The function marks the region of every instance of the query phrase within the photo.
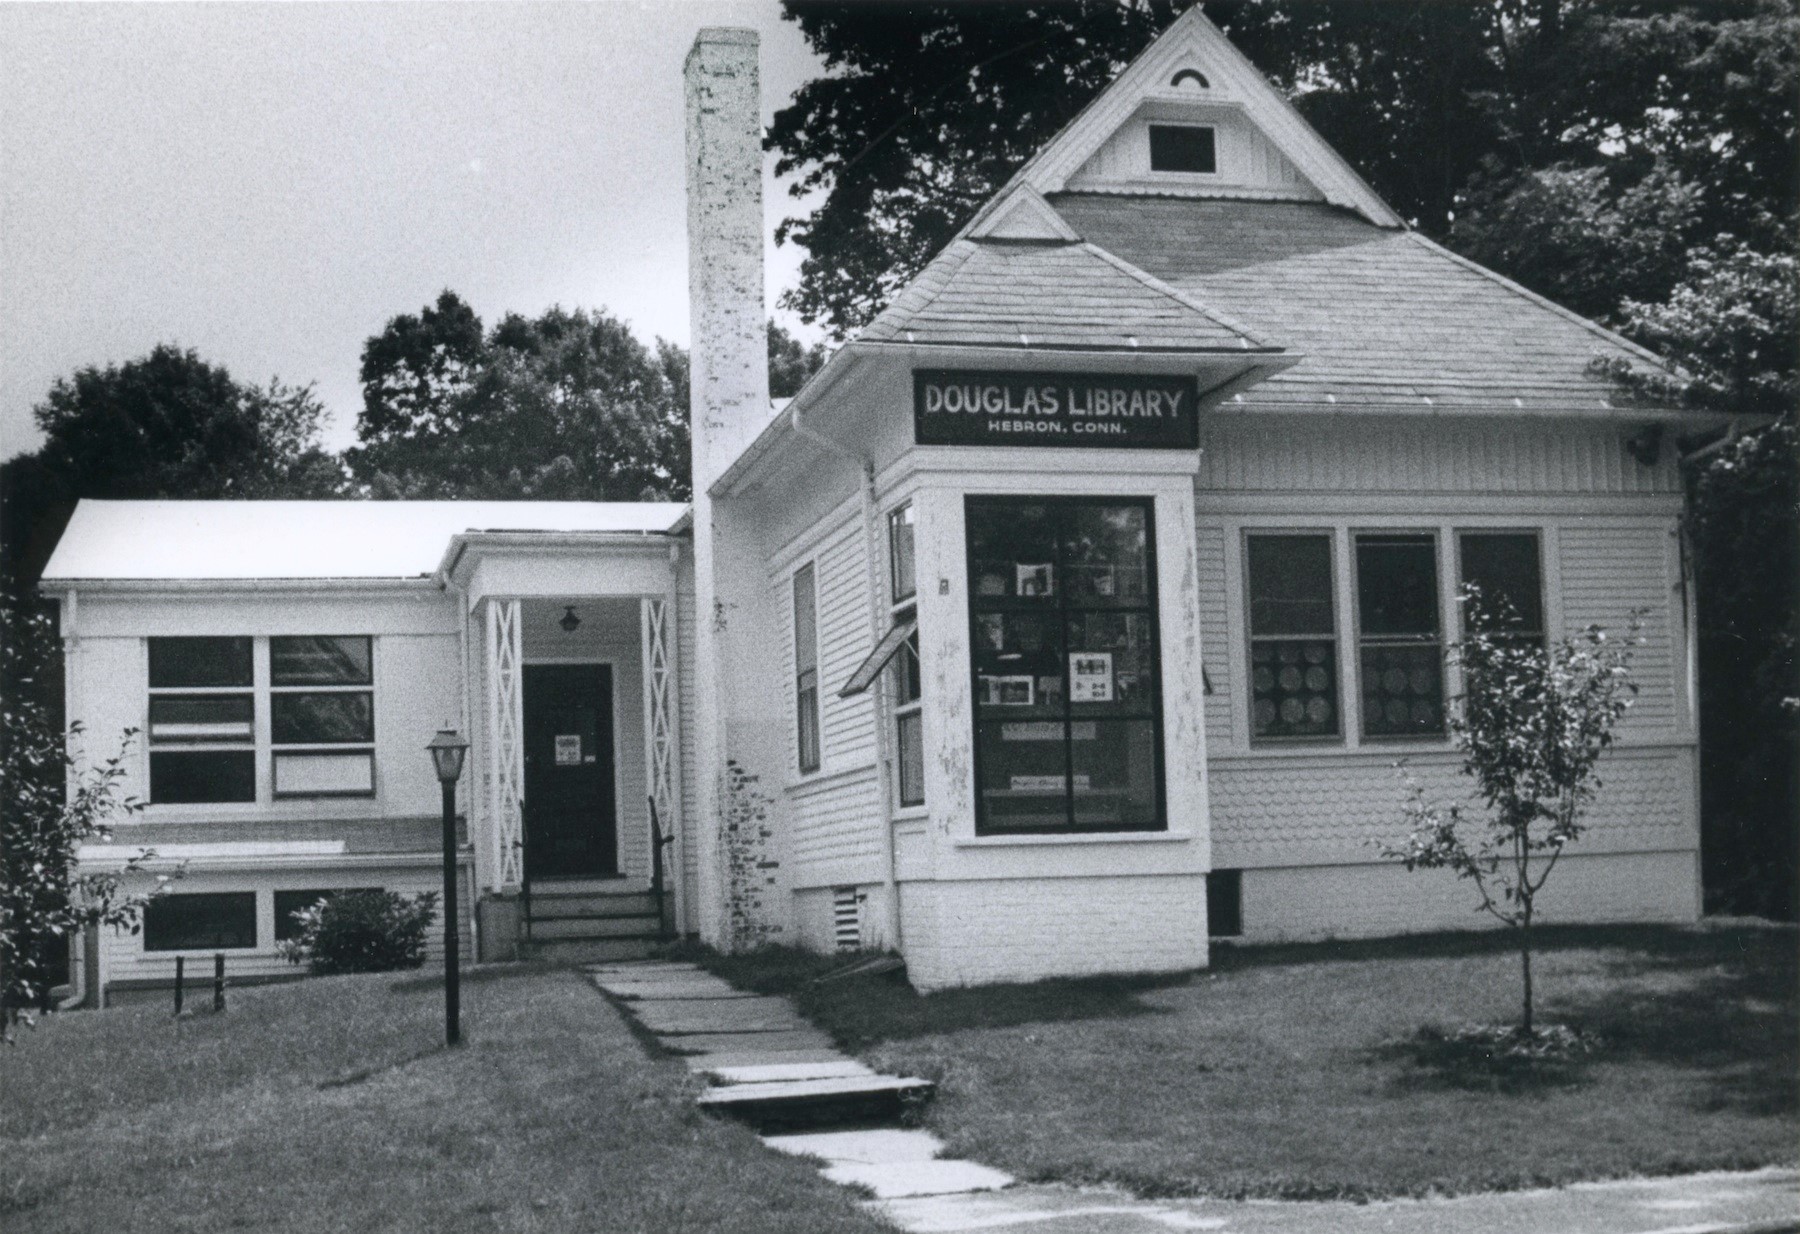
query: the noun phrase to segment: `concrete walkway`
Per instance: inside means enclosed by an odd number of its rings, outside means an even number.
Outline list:
[[[932,1085],[915,1077],[882,1076],[840,1052],[785,999],[743,992],[689,963],[638,961],[588,966],[590,978],[709,1084],[699,1103],[757,1125],[770,1148],[819,1160],[828,1180],[869,1189],[871,1208],[903,1230],[924,1234],[1147,1234],[1195,1230],[1248,1234],[1800,1234],[1800,1171],[1778,1169],[1596,1184],[1448,1199],[1375,1203],[1185,1200],[1146,1201],[1108,1190],[1020,1184],[1003,1172],[976,1163],[942,1158],[942,1144],[929,1133],[899,1126],[904,1102],[928,1098]]]

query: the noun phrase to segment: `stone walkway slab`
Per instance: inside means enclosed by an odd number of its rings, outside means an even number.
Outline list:
[[[831,1078],[875,1075],[871,1068],[855,1060],[822,1060],[817,1062],[794,1063],[772,1063],[744,1065],[726,1065],[707,1068],[705,1072],[723,1085]]]
[[[957,1160],[929,1160],[875,1164],[835,1163],[822,1170],[823,1177],[840,1184],[865,1186],[873,1191],[877,1201],[997,1191],[1015,1182],[1008,1174],[972,1162]]]
[[[830,1039],[822,1032],[811,1028],[803,1030],[768,1032],[734,1032],[696,1033],[670,1037],[663,1041],[665,1047],[680,1053],[711,1053],[759,1051],[832,1050]]]
[[[727,1108],[749,1104],[769,1104],[789,1102],[809,1102],[822,1099],[926,1091],[932,1082],[914,1077],[872,1075],[733,1085],[710,1088],[698,1098],[700,1105],[715,1108]]]
[[[1574,1185],[1566,1188],[1476,1195],[1446,1199],[1384,1201],[1361,1204],[1346,1202],[1139,1200],[1115,1191],[1031,1185],[996,1191],[875,1200],[867,1207],[912,1234],[1164,1234],[1168,1231],[1218,1230],[1222,1234],[1752,1234],[1800,1230],[1800,1174],[1786,1168],[1744,1172]]]
[[[937,1160],[943,1143],[928,1132],[916,1130],[874,1129],[770,1136],[763,1137],[765,1143],[781,1152],[818,1158],[833,1164],[888,1164]]]
[[[761,997],[753,992],[739,990],[717,980],[707,982],[647,981],[627,980],[608,977],[602,979],[597,977],[595,983],[608,992],[629,1001],[662,999],[739,1000]]]
[[[847,1061],[841,1053],[829,1047],[783,1050],[729,1050],[697,1052],[683,1057],[690,1072],[708,1073],[720,1068],[755,1066],[800,1065],[826,1063],[839,1063]]]
[[[737,1000],[638,1000],[627,1008],[649,1030],[659,1035],[673,1034],[814,1031],[810,1023],[796,1014],[784,998],[758,998]]]

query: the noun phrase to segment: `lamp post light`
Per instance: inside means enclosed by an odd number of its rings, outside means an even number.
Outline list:
[[[455,790],[469,745],[454,729],[440,729],[426,747],[433,760],[442,791],[442,819],[445,985],[445,1033],[447,1046],[460,1044],[460,989],[456,868]]]

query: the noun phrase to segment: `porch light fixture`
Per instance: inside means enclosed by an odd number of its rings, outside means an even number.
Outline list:
[[[559,621],[561,627],[567,634],[573,634],[581,624],[581,620],[577,615],[573,606],[565,606],[565,613]]]
[[[460,1043],[460,987],[456,863],[455,791],[469,745],[455,729],[440,729],[426,747],[432,758],[442,790],[443,905],[445,972],[445,1037],[447,1045],[454,1046]]]

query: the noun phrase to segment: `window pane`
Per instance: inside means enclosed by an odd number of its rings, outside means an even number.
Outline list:
[[[1436,571],[1435,543],[1430,536],[1360,536],[1356,542],[1359,619],[1363,638],[1380,638],[1401,636],[1436,637],[1439,605]]]
[[[1149,125],[1151,170],[1199,173],[1215,173],[1216,167],[1215,130],[1210,127],[1186,125]]]
[[[894,706],[902,706],[918,701],[922,695],[921,677],[918,650],[918,635],[916,627],[890,663],[890,686]]]
[[[978,758],[980,769],[981,819],[984,831],[1051,830],[1068,828],[1066,724],[1062,721],[1020,720],[985,720],[977,724]]]
[[[1324,535],[1250,536],[1248,544],[1251,630],[1255,636],[1308,634],[1329,637],[1334,636],[1330,543]]]
[[[1444,730],[1442,699],[1441,651],[1436,643],[1421,645],[1364,646],[1361,653],[1363,730],[1368,736],[1440,735]]]
[[[795,573],[793,580],[795,662],[796,674],[817,668],[816,596],[814,566],[808,564]]]
[[[1147,510],[1140,506],[1075,506],[1069,512],[1071,525],[1064,541],[1062,557],[1068,603],[1084,607],[1145,606],[1149,601]]]
[[[1060,717],[1064,716],[1062,622],[1053,614],[1028,612],[992,612],[975,614],[976,707],[979,715],[997,718]]]
[[[1155,659],[1149,611],[1130,612],[1090,612],[1071,615],[1067,624],[1070,714],[1074,716],[1117,715],[1152,717],[1155,698]]]
[[[273,685],[348,685],[369,684],[372,680],[372,641],[369,637],[315,636],[272,637],[270,641],[271,681]]]
[[[253,742],[253,699],[251,695],[200,695],[196,696],[156,695],[149,699],[149,740],[154,743]]]
[[[1501,620],[1503,628],[1517,628],[1521,633],[1542,634],[1544,630],[1542,587],[1537,536],[1528,534],[1463,533],[1460,544],[1462,581],[1480,587],[1486,608]],[[1517,617],[1516,627],[1504,619],[1507,606]]]
[[[303,796],[370,795],[374,793],[373,753],[369,751],[350,752],[276,752],[273,759],[273,791],[277,796],[288,797]]]
[[[797,758],[800,771],[806,774],[818,770],[821,762],[818,699],[816,673],[810,670],[800,675],[797,685]]]
[[[297,693],[274,693],[270,698],[272,739],[275,744],[350,743],[373,741],[372,695],[368,692]]]
[[[256,947],[256,899],[254,891],[216,894],[170,894],[151,898],[143,912],[144,945],[146,951],[176,951]]]
[[[1252,718],[1254,735],[1261,737],[1295,737],[1335,735],[1339,732],[1335,643],[1323,640],[1265,640],[1252,644]]]
[[[150,756],[150,802],[155,803],[203,803],[252,802],[256,800],[254,751],[153,751]]]
[[[908,503],[889,514],[892,597],[896,603],[916,594],[915,561],[914,511],[912,504]]]
[[[1079,828],[1146,827],[1154,825],[1158,816],[1156,794],[1157,781],[1155,726],[1151,720],[1078,722],[1071,723],[1071,753],[1073,780],[1073,820]]]
[[[176,637],[149,639],[149,685],[153,688],[247,687],[252,685],[252,640],[247,637]]]
[[[1059,582],[1056,573],[1060,520],[1051,506],[1042,503],[972,502],[967,505],[972,597],[977,606],[996,601],[1023,600],[1040,606],[1056,597]]]
[[[898,791],[901,806],[921,805],[925,800],[922,737],[922,715],[918,712],[913,712],[896,718],[897,739]]]

